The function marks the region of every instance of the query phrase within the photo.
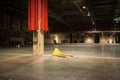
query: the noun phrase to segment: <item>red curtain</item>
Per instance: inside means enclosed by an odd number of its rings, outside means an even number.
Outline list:
[[[47,0],[28,0],[28,30],[32,31],[37,30],[48,31],[48,6],[47,8],[48,4]]]
[[[42,0],[42,30],[44,31],[48,31],[48,4],[47,0]]]

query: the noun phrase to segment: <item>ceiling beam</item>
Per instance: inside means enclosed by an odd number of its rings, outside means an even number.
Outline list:
[[[74,3],[78,9],[82,14],[84,14],[82,9],[81,9],[79,5],[75,0]]]
[[[114,6],[110,5],[98,5],[100,6],[96,5],[98,6],[94,6],[94,8],[104,8],[109,7],[110,8]]]
[[[114,1],[110,0],[112,1],[108,0],[110,1],[105,0],[103,1],[94,1],[93,4],[105,4],[106,3],[110,4]]]
[[[48,9],[49,16],[63,23],[64,24],[65,24],[69,26],[71,31],[72,31],[72,25],[66,21],[60,16],[59,16],[51,11],[49,10]]]

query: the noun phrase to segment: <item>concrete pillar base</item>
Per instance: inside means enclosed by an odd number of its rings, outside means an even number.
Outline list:
[[[44,32],[39,30],[35,31],[33,33],[33,56],[42,56],[44,52]]]

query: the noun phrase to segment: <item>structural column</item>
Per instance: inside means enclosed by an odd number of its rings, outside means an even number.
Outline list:
[[[33,33],[33,56],[42,56],[42,55],[44,52],[44,32],[39,30],[35,31]]]
[[[72,43],[72,37],[73,37],[71,32],[70,35],[70,43]]]
[[[39,31],[37,31],[38,33],[38,55],[41,55],[39,56],[43,55],[44,51],[44,31],[37,30]]]
[[[33,31],[33,55],[36,56],[41,56],[44,52],[44,32],[47,32],[48,30],[48,0],[28,0],[28,29],[29,31]]]
[[[120,43],[120,35],[119,32],[116,36],[116,43]]]
[[[100,37],[99,33],[95,33],[94,36],[94,43],[99,43],[100,41]]]

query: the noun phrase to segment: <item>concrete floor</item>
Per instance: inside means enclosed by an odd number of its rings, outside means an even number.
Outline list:
[[[70,53],[74,55],[74,57],[68,57],[64,58],[53,56],[51,55],[53,51],[53,45],[45,45],[45,54],[41,57],[34,57],[30,54],[32,54],[32,47],[14,48],[1,48],[0,51],[0,80],[120,80],[120,45],[94,45],[76,44],[67,44],[65,45],[60,45],[56,46],[63,52],[66,53]]]

